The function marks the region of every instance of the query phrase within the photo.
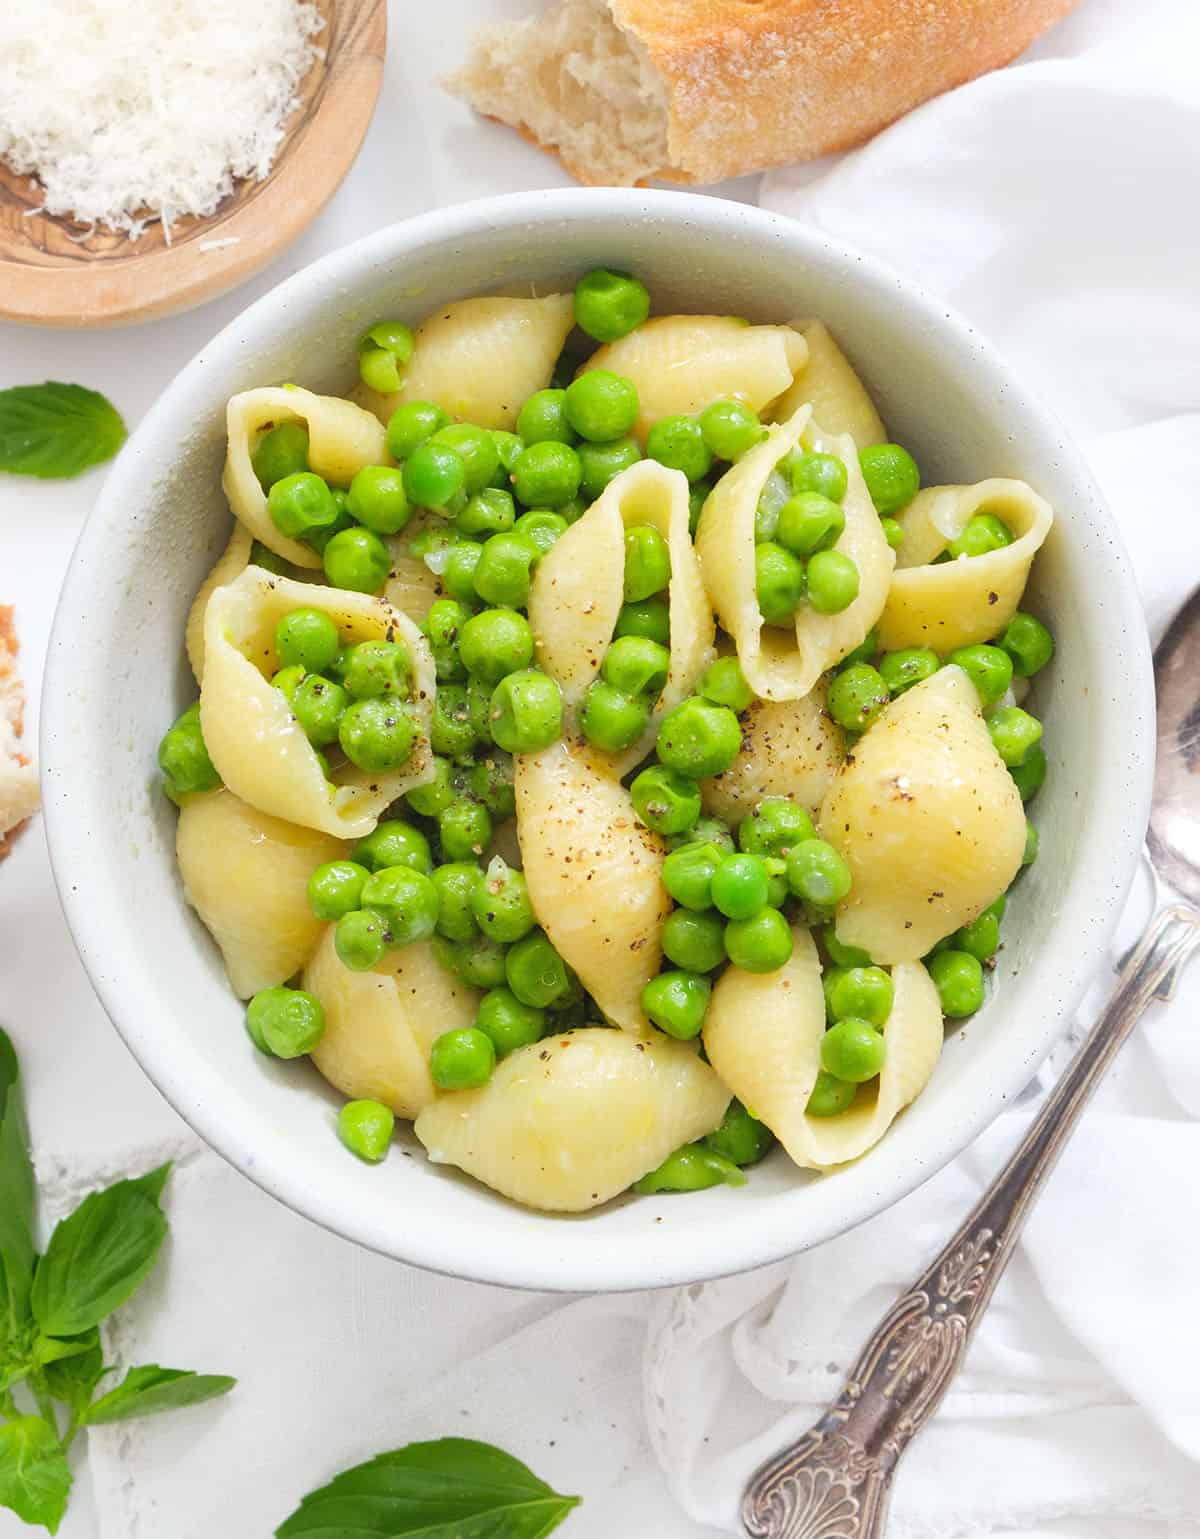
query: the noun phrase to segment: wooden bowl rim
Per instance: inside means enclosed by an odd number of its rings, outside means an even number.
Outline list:
[[[40,266],[0,255],[0,319],[37,326],[92,329],[133,324],[181,312],[215,298],[252,277],[305,229],[330,200],[357,157],[375,110],[382,83],[387,31],[387,0],[336,0],[334,15],[344,26],[345,12],[362,9],[362,42],[348,68],[332,69],[344,43],[335,33],[314,108],[289,139],[269,176],[253,187],[250,196],[205,219],[183,244],[117,258],[100,257],[68,266]],[[207,243],[238,236],[237,244],[214,248]]]

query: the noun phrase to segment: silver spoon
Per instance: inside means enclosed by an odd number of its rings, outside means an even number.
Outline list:
[[[752,1539],[877,1539],[884,1533],[892,1476],[911,1438],[935,1414],[1011,1256],[1027,1215],[1089,1099],[1152,997],[1169,998],[1183,964],[1200,942],[1200,858],[1200,588],[1182,608],[1154,654],[1158,754],[1147,846],[1159,903],[1142,938],[1121,964],[1118,984],[1106,1008],[1020,1144],[964,1223],[874,1330],[837,1399],[804,1437],[761,1467],[748,1484],[740,1514]]]

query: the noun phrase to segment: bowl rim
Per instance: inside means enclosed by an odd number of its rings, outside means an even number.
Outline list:
[[[1142,846],[1152,787],[1154,698],[1149,641],[1132,566],[1090,471],[1056,416],[1016,378],[989,342],[957,312],[881,262],[796,221],[750,205],[704,195],[656,190],[569,188],[510,194],[434,210],[397,223],[326,255],[280,283],[230,322],[179,372],[136,429],[111,471],[78,539],[54,616],[43,687],[41,718],[44,812],[52,870],[72,937],[101,1004],[139,1065],[176,1111],[210,1147],[285,1206],[345,1238],[406,1263],[460,1278],[512,1287],[556,1291],[618,1291],[694,1283],[754,1269],[813,1247],[866,1221],[922,1185],[965,1149],[1028,1084],[1055,1042],[1106,951]],[[256,328],[273,331],[309,297],[353,287],[362,275],[423,245],[446,244],[498,227],[613,220],[659,217],[710,237],[788,243],[800,259],[815,252],[874,286],[899,287],[914,314],[1003,382],[1008,401],[1037,417],[1056,442],[1060,468],[1086,495],[1110,563],[1112,615],[1128,642],[1120,705],[1127,728],[1094,768],[1093,801],[1124,809],[1112,842],[1091,841],[1080,859],[1072,890],[1091,892],[1090,922],[1071,953],[1057,962],[1037,1027],[1017,1023],[1021,1044],[971,1105],[933,1124],[921,1146],[899,1157],[845,1167],[858,1199],[849,1205],[813,1196],[834,1186],[828,1181],[804,1185],[807,1203],[786,1207],[749,1233],[726,1211],[710,1223],[672,1226],[668,1245],[605,1244],[585,1258],[546,1243],[478,1250],[479,1237],[427,1223],[396,1231],[311,1190],[283,1160],[273,1161],[223,1113],[220,1077],[164,1048],[134,968],[116,978],[105,945],[104,883],[75,862],[88,839],[59,766],[58,744],[70,742],[80,662],[68,639],[107,568],[103,557],[141,478],[140,454],[177,415],[217,356],[246,346]]]

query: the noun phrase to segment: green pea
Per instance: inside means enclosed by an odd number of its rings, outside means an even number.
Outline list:
[[[579,494],[561,505],[553,511],[564,520],[568,527],[578,521],[587,510],[589,503]],[[530,510],[539,513],[547,512],[550,510]]]
[[[589,502],[597,500],[615,477],[641,460],[642,454],[636,439],[626,436],[607,443],[580,443],[577,452],[581,473],[580,489]]]
[[[781,466],[788,475],[793,493],[816,493],[836,503],[841,503],[846,493],[848,482],[846,466],[840,458],[828,454],[805,450],[798,447],[789,452]]]
[[[998,708],[987,719],[988,730],[997,752],[1005,764],[1011,768],[1021,765],[1030,751],[1039,741],[1042,735],[1042,724],[1033,716],[1019,707],[1011,706]]]
[[[323,550],[323,567],[328,582],[335,587],[371,594],[377,593],[388,576],[391,561],[387,546],[375,532],[361,527],[353,527],[335,533]]]
[[[468,718],[479,744],[493,745],[491,710],[493,686],[474,676],[469,676],[467,684],[466,703]]]
[[[644,694],[656,700],[666,682],[671,660],[668,648],[656,642],[636,636],[627,636],[616,639],[608,650],[602,665],[603,678],[612,686],[628,695],[637,696]]]
[[[434,752],[451,759],[461,759],[470,754],[479,738],[471,719],[466,688],[459,684],[444,684],[438,688],[434,701],[430,731],[430,741]]]
[[[485,935],[501,944],[510,945],[520,940],[533,929],[536,921],[525,878],[522,872],[511,867],[498,855],[489,864],[483,881],[473,897],[473,908],[477,922]]]
[[[165,792],[174,801],[183,795],[216,789],[223,783],[208,754],[200,725],[200,706],[198,700],[180,715],[161,740],[158,750],[158,763],[163,775]]]
[[[882,516],[879,521],[887,543],[892,550],[898,550],[904,542],[904,530],[902,525],[894,518],[887,516]]]
[[[586,741],[603,752],[619,752],[635,744],[648,726],[651,709],[644,699],[624,692],[602,678],[592,682],[585,694],[580,717],[580,726]]]
[[[847,969],[840,967],[826,968],[821,979],[827,1023],[832,1024],[836,1020],[832,1005],[832,992],[840,978]]]
[[[490,430],[466,423],[453,423],[439,429],[432,437],[431,443],[451,449],[458,455],[464,466],[463,488],[469,496],[487,488],[500,469],[499,451]]]
[[[963,950],[949,949],[931,958],[927,964],[929,973],[937,989],[943,1013],[950,1018],[961,1018],[972,1014],[981,1007],[984,997],[983,969],[978,958]]]
[[[306,892],[308,904],[316,918],[325,921],[334,921],[361,907],[361,891],[370,873],[364,865],[347,859],[320,864],[309,876]]]
[[[818,1075],[805,1110],[808,1116],[824,1118],[838,1115],[848,1109],[855,1099],[856,1087],[854,1083],[839,1079],[821,1069]]]
[[[392,413],[387,425],[387,447],[390,454],[397,461],[406,460],[448,422],[447,414],[434,403],[427,401],[411,401],[402,404]]]
[[[517,499],[527,507],[554,509],[572,500],[579,490],[582,474],[579,455],[568,445],[552,442],[541,442],[526,447],[517,458],[512,468],[511,476]]]
[[[712,878],[725,853],[719,846],[711,843],[687,843],[668,854],[664,861],[661,874],[664,887],[675,902],[685,909],[699,912],[710,908],[712,904],[711,888]]]
[[[455,798],[454,772],[448,759],[434,754],[432,761],[433,777],[405,793],[405,799],[412,811],[423,817],[435,818]]]
[[[383,535],[397,534],[409,522],[411,511],[401,470],[393,467],[370,465],[362,468],[355,474],[347,494],[347,510],[357,522]]]
[[[422,629],[429,641],[439,682],[454,682],[464,678],[466,670],[458,650],[460,632],[472,615],[467,608],[454,599],[442,598],[432,603],[422,623]]]
[[[514,773],[512,757],[500,750],[493,750],[477,761],[467,777],[471,794],[484,805],[495,819],[502,820],[511,817],[515,813]]]
[[[504,532],[512,529],[516,520],[515,507],[511,493],[499,488],[487,487],[471,496],[463,508],[455,517],[455,527],[461,532],[468,535],[487,535]]]
[[[695,537],[705,503],[713,488],[708,480],[701,480],[692,484],[689,489],[689,534]]]
[[[346,1102],[341,1109],[338,1120],[338,1136],[348,1150],[367,1162],[377,1163],[385,1158],[394,1133],[395,1116],[390,1108],[375,1100],[361,1099]]]
[[[313,747],[322,747],[338,740],[340,724],[350,700],[347,690],[320,674],[308,674],[291,695],[291,708],[294,716]]]
[[[712,843],[722,855],[736,852],[737,846],[729,826],[721,819],[714,816],[701,816],[689,828],[668,838],[669,849],[674,850],[693,843]]]
[[[256,446],[251,458],[252,468],[264,491],[268,492],[274,484],[291,476],[308,470],[309,433],[306,424],[294,420],[280,423],[264,434]]]
[[[791,895],[786,876],[786,858],[774,856],[764,856],[768,877],[768,906],[772,908],[781,908]]]
[[[404,643],[374,640],[359,643],[348,649],[341,666],[342,683],[349,694],[358,700],[385,696],[407,696],[410,683],[410,656]]]
[[[468,985],[485,991],[505,985],[506,979],[505,961],[507,948],[486,936],[480,934],[467,941],[456,945],[453,949],[453,966],[459,977]]]
[[[694,912],[682,907],[674,909],[666,920],[661,933],[661,944],[665,956],[679,968],[695,973],[708,973],[725,961],[724,926],[719,916],[711,911]]]
[[[949,655],[947,662],[962,668],[971,679],[976,688],[982,707],[986,710],[997,703],[1009,688],[1013,675],[1012,661],[1007,652],[997,646],[985,645],[970,645],[956,650]]]
[[[398,865],[377,870],[370,875],[362,890],[362,907],[380,914],[386,926],[386,938],[391,946],[399,947],[430,938],[436,928],[439,911],[438,889],[429,876],[409,865]]]
[[[591,271],[578,281],[574,297],[575,323],[589,336],[602,343],[615,341],[632,331],[646,320],[650,309],[650,296],[644,285],[629,274],[615,270],[600,268]]]
[[[1054,639],[1048,628],[1032,615],[1018,610],[1012,618],[999,639],[999,644],[1011,658],[1015,675],[1024,678],[1032,676],[1048,664],[1054,654]]]
[[[322,478],[309,471],[302,471],[287,476],[273,484],[267,497],[267,509],[272,522],[281,533],[290,538],[304,540],[317,531],[333,526],[338,520],[339,509],[329,486]]]
[[[1033,864],[1036,860],[1039,852],[1040,838],[1038,830],[1027,818],[1026,823],[1026,841],[1021,863],[1023,867]]]
[[[779,512],[776,533],[771,537],[798,557],[829,549],[843,533],[845,525],[845,514],[837,502],[816,492],[795,493],[784,503]]]
[[[452,523],[440,516],[429,521],[408,543],[407,552],[412,559],[422,561],[431,572],[441,565],[456,546],[466,543]],[[465,508],[465,497],[458,500]],[[475,601],[472,593],[471,602]]]
[[[749,919],[765,908],[768,900],[768,874],[763,858],[752,854],[740,853],[726,856],[720,863],[712,876],[710,889],[713,905],[729,919]]]
[[[853,560],[843,552],[831,549],[817,551],[809,560],[807,568],[807,599],[812,608],[821,614],[842,613],[858,597],[860,583],[859,569]]]
[[[630,793],[637,816],[650,829],[662,835],[680,834],[696,823],[701,811],[701,795],[695,782],[662,764],[653,764],[639,773],[630,786]]]
[[[383,959],[388,945],[386,924],[381,915],[361,909],[348,912],[337,921],[334,936],[335,949],[340,961],[350,970],[363,971],[371,969]]]
[[[547,510],[530,510],[522,515],[515,523],[515,532],[532,541],[538,553],[534,564],[549,552],[569,527],[568,521],[558,513]]]
[[[800,561],[782,546],[772,541],[757,544],[755,551],[755,578],[757,599],[764,622],[770,625],[786,626],[793,622],[796,610],[804,599],[806,588],[805,571]]]
[[[501,472],[506,475],[510,472],[515,461],[525,445],[517,434],[501,430],[490,430],[499,457]]]
[[[941,663],[936,653],[927,648],[909,648],[885,654],[879,661],[878,671],[890,696],[894,699],[916,684],[930,677],[939,670]]]
[[[800,805],[788,798],[772,797],[760,801],[748,816],[743,819],[738,828],[738,841],[742,851],[760,856],[785,856],[794,845],[816,837],[811,817]]]
[[[325,1029],[325,1015],[319,1000],[306,991],[281,987],[274,987],[258,991],[248,1003],[246,1013],[246,1026],[251,1037],[262,1050],[282,1059],[293,1059],[309,1053],[320,1041]]]
[[[859,645],[846,654],[840,661],[838,670],[842,671],[858,663],[869,662],[877,655],[880,649],[877,629],[872,628]]]
[[[789,960],[794,947],[792,932],[783,914],[777,908],[766,906],[751,917],[731,920],[724,928],[724,946],[730,962],[741,970],[758,974],[775,971]]]
[[[789,885],[794,895],[815,904],[827,906],[841,902],[849,893],[851,885],[851,873],[845,861],[832,845],[821,839],[802,840],[792,847],[787,856],[787,875]]]
[[[720,1126],[702,1140],[705,1147],[739,1167],[752,1166],[761,1161],[775,1143],[775,1136],[766,1125],[756,1118],[735,1098],[730,1103]]]
[[[425,875],[433,870],[433,862],[428,839],[416,826],[401,819],[390,818],[382,821],[354,847],[351,858],[370,873],[404,865]]]
[[[538,1041],[545,1031],[545,1011],[522,1001],[508,987],[499,987],[489,991],[480,1002],[474,1024],[476,1029],[484,1033],[492,1043],[497,1059],[503,1059],[517,1049]]]
[[[528,668],[506,675],[496,686],[492,695],[490,715],[494,742],[509,753],[536,753],[557,740],[562,732],[562,696],[558,684],[541,670]]]
[[[1024,802],[1031,800],[1041,787],[1045,780],[1048,766],[1045,752],[1040,744],[1035,744],[1028,750],[1020,765],[1010,766],[1010,773]]]
[[[492,608],[464,620],[459,638],[459,655],[471,676],[493,686],[508,674],[527,668],[532,660],[534,648],[532,632],[527,618],[510,608]]]
[[[483,545],[480,559],[475,570],[475,590],[488,604],[513,608],[523,607],[527,603],[531,582],[531,572],[540,555],[538,548],[526,535],[512,531],[491,536]]]
[[[465,462],[455,449],[446,444],[437,442],[435,436],[414,449],[404,464],[403,478],[405,491],[410,501],[421,507],[437,510],[445,509],[466,487],[467,474]]]
[[[571,445],[575,443],[577,435],[568,420],[565,407],[566,389],[548,388],[537,391],[525,400],[519,412],[516,425],[517,433],[524,445],[550,441]]]
[[[478,601],[475,585],[475,576],[482,553],[482,547],[473,540],[464,540],[450,548],[447,554],[441,580],[446,593],[460,602],[473,605]]]
[[[684,415],[674,415],[662,418],[651,427],[646,443],[646,452],[648,457],[666,466],[683,472],[690,482],[697,482],[707,475],[712,466],[713,456],[705,442],[698,418]]]
[[[665,541],[658,530],[648,525],[637,525],[625,530],[624,596],[626,603],[635,603],[652,597],[667,588],[671,573],[669,552]]]
[[[980,556],[1012,544],[1013,537],[1008,527],[997,515],[982,511],[971,517],[958,537],[947,545],[947,554],[951,558]]]
[[[474,1026],[444,1032],[434,1040],[431,1051],[430,1072],[435,1085],[442,1090],[460,1090],[477,1088],[487,1083],[495,1069],[496,1055],[494,1045],[486,1033]]]
[[[744,711],[756,698],[752,690],[746,681],[737,657],[732,655],[719,658],[704,671],[697,683],[697,693],[715,704],[726,707],[737,713]]]
[[[757,544],[776,540],[780,516],[789,498],[790,490],[786,477],[777,469],[769,474],[760,493],[755,509],[754,538]]]
[[[506,957],[506,974],[510,990],[523,1005],[540,1009],[550,1006],[568,990],[568,977],[565,963],[542,931],[535,929],[511,946]]]
[[[886,1055],[885,1038],[869,1020],[847,1017],[836,1022],[825,1034],[822,1040],[820,1057],[822,1069],[839,1079],[854,1084],[863,1083],[876,1077],[882,1069]]]
[[[707,977],[692,971],[676,970],[659,974],[643,988],[640,999],[642,1009],[655,1026],[670,1036],[683,1040],[694,1038],[700,1033],[711,993],[711,984]]]
[[[952,941],[953,948],[968,953],[984,963],[994,956],[999,946],[1000,926],[1006,905],[1006,901],[1003,895],[971,922],[956,933]]]
[[[734,462],[767,436],[756,413],[739,400],[725,398],[712,402],[700,414],[699,421],[705,443],[716,458]]]
[[[838,980],[831,993],[831,1004],[836,1020],[851,1017],[865,1020],[875,1027],[882,1027],[890,1014],[894,996],[892,979],[884,969],[873,966],[848,967]]]
[[[864,968],[872,966],[869,954],[863,949],[845,944],[839,939],[833,926],[829,925],[825,929],[822,936],[826,952],[838,969]]]
[[[877,511],[881,516],[893,516],[903,510],[913,499],[920,487],[920,475],[913,457],[899,444],[883,443],[863,449],[859,455],[860,467],[870,495]]]
[[[355,701],[347,707],[338,724],[337,737],[343,751],[354,766],[372,774],[386,774],[398,769],[411,757],[417,734],[412,718],[405,707],[393,699],[380,698]]]
[[[660,761],[668,767],[697,780],[724,773],[735,761],[741,748],[742,737],[737,715],[727,707],[716,705],[698,696],[693,696],[681,702],[662,717],[658,731],[657,750]]]
[[[635,1182],[631,1190],[640,1195],[654,1195],[672,1192],[688,1192],[708,1189],[719,1185],[742,1186],[747,1180],[736,1165],[722,1155],[700,1143],[693,1143],[676,1150],[658,1167]]]
[[[634,603],[626,603],[620,610],[614,632],[614,639],[632,636],[641,637],[666,647],[669,643],[670,635],[669,606],[666,600],[657,596]]]
[[[629,434],[637,419],[640,407],[637,389],[630,379],[605,369],[589,369],[574,380],[566,389],[564,407],[567,420],[580,437],[591,442],[609,442]]]
[[[835,721],[844,728],[858,732],[864,731],[877,719],[889,700],[888,688],[880,672],[867,663],[856,663],[839,672],[832,681],[827,692],[827,706]]]
[[[472,797],[458,796],[438,814],[439,838],[444,859],[448,862],[469,862],[482,856],[491,840],[492,834],[492,820],[486,808]]]
[[[257,540],[252,541],[249,564],[280,576],[288,576],[293,571],[288,562]]]

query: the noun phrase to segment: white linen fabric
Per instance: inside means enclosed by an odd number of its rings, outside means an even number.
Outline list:
[[[664,1294],[565,1299],[452,1282],[398,1266],[317,1230],[256,1190],[187,1133],[123,1054],[72,956],[36,828],[0,871],[0,1011],[25,1061],[40,1172],[52,1215],[69,1208],[89,1187],[172,1154],[181,1162],[167,1194],[173,1233],[161,1271],[116,1322],[109,1357],[238,1374],[234,1395],[181,1414],[91,1432],[63,1539],[264,1539],[304,1492],[352,1463],[415,1438],[461,1433],[500,1442],[585,1504],[562,1529],[568,1539],[707,1539],[735,1531],[740,1489],[757,1462],[803,1431],[830,1397],[870,1327],[979,1193],[1025,1125],[1039,1085],[952,1166],[893,1210],[819,1251],[749,1276]],[[1200,12],[1192,0],[1091,0],[1014,67],[936,100],[852,155],[767,177],[761,201],[885,258],[967,313],[1056,407],[1082,442],[1122,524],[1156,634],[1200,573],[1200,309],[1197,305]],[[1195,1539],[1200,1532],[1200,1196],[1193,1170],[1200,1155],[1200,971],[1150,1013],[1074,1139],[1037,1210],[952,1393],[899,1472],[890,1535],[905,1539]],[[541,156],[439,99],[429,77],[452,64],[472,19],[524,10],[525,0],[449,0],[431,17],[398,3],[384,100],[362,158],[327,217],[257,287],[384,220],[461,197],[558,180]],[[122,338],[0,334],[0,385],[53,375],[109,388],[132,422],[197,343],[247,302],[246,290],[199,313]],[[18,599],[32,682],[79,508],[71,489],[0,485],[0,600]],[[1119,946],[1134,936],[1151,903],[1146,882],[1130,904]],[[402,142],[412,170],[397,179],[393,146]],[[1093,1014],[1109,980],[1099,979],[1081,1019]],[[0,1512],[0,1539],[27,1532]]]

